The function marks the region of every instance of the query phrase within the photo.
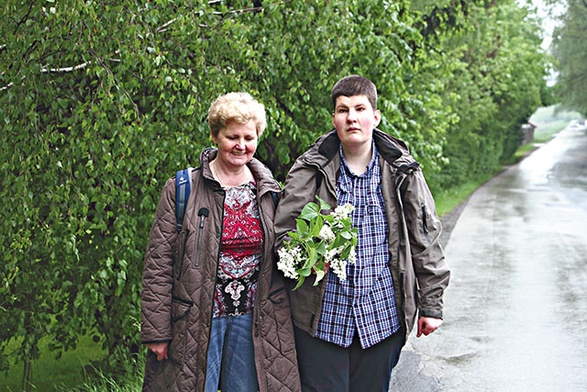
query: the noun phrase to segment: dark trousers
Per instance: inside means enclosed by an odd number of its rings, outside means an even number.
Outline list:
[[[302,391],[307,392],[388,392],[392,370],[399,360],[401,350],[404,344],[404,335],[401,330],[379,343],[366,349],[362,349],[356,335],[350,347],[346,348],[315,338],[298,328],[294,328],[295,334],[297,355],[302,384]]]

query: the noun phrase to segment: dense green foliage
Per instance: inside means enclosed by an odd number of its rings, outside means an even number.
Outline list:
[[[93,335],[109,352],[110,366],[139,351],[138,337],[142,259],[153,214],[163,182],[178,169],[198,163],[199,152],[211,143],[205,122],[208,105],[221,92],[247,90],[267,106],[268,126],[258,153],[281,180],[295,159],[318,136],[331,128],[330,87],[341,77],[356,72],[371,78],[379,87],[383,130],[408,142],[412,152],[422,164],[435,192],[489,174],[514,152],[520,140],[519,126],[540,106],[545,87],[547,59],[541,51],[536,21],[513,0],[435,1],[334,0],[246,1],[101,1],[49,0],[27,4],[19,0],[5,0],[0,7],[0,109],[2,125],[0,160],[0,243],[2,283],[0,287],[0,352],[12,338],[23,339],[17,357],[22,360],[37,358],[39,338],[49,336],[56,353],[73,348],[81,335]]]
[[[560,17],[560,23],[554,34],[553,41],[553,53],[556,59],[556,68],[558,72],[556,91],[565,108],[577,111],[587,117],[587,52],[584,45],[587,40],[587,1],[581,0],[567,0],[562,2],[549,1],[561,7],[561,2],[566,6],[565,10]]]
[[[445,81],[442,96],[443,108],[450,111],[458,120],[446,132],[443,153],[444,160],[440,172],[429,177],[433,190],[439,190],[460,185],[491,174],[514,153],[520,142],[519,125],[524,123],[541,103],[545,88],[546,57],[539,48],[541,41],[537,24],[525,9],[518,8],[514,2],[502,1],[452,1],[440,3],[436,2],[429,9],[427,23],[430,38],[426,40],[431,52],[439,47],[443,48],[441,55],[447,72],[440,73]]]

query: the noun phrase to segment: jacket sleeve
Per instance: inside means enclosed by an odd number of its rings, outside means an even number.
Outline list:
[[[444,291],[449,282],[450,272],[446,263],[443,250],[440,243],[441,222],[437,215],[433,198],[420,169],[415,169],[407,178],[407,186],[403,198],[404,212],[406,217],[412,261],[418,285],[419,315],[426,317],[442,318],[443,300]]]
[[[284,190],[276,211],[274,223],[275,235],[275,248],[276,250],[283,246],[283,242],[287,240],[287,233],[292,230],[295,230],[296,226],[295,220],[299,215],[305,205],[315,197],[316,191],[316,169],[302,165],[298,160],[289,172],[284,185]]]
[[[142,283],[141,306],[142,317],[141,332],[141,339],[143,343],[171,341],[171,305],[173,282],[173,245],[176,237],[175,218],[175,185],[174,180],[170,178],[165,185],[158,205],[150,232],[150,237],[145,256]]]

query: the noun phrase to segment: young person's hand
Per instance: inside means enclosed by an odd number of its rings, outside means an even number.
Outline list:
[[[442,319],[427,317],[421,317],[418,319],[417,334],[418,339],[422,334],[426,336],[432,333],[442,325],[443,321]]]
[[[148,349],[149,349],[154,353],[156,354],[158,362],[159,361],[161,361],[165,359],[168,359],[168,344],[169,343],[166,342],[162,343],[155,343],[147,344]]]

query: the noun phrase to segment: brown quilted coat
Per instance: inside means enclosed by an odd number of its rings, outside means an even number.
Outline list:
[[[192,191],[188,202],[182,231],[178,235],[175,223],[175,182],[173,178],[166,182],[155,216],[146,253],[143,277],[141,338],[143,343],[169,342],[169,359],[159,362],[153,352],[148,353],[143,391],[203,391],[206,377],[206,359],[213,308],[213,299],[222,224],[224,192],[211,173],[208,163],[218,154],[216,149],[207,149],[201,155],[201,167],[194,171]],[[258,203],[265,236],[265,251],[260,270],[258,288],[254,310],[253,334],[256,366],[260,391],[300,391],[301,387],[294,348],[294,339],[288,297],[281,274],[276,270],[272,248],[274,240],[273,222],[275,205],[271,192],[281,192],[269,169],[254,158],[248,165],[256,179]],[[197,214],[203,207],[209,211],[207,218]]]

